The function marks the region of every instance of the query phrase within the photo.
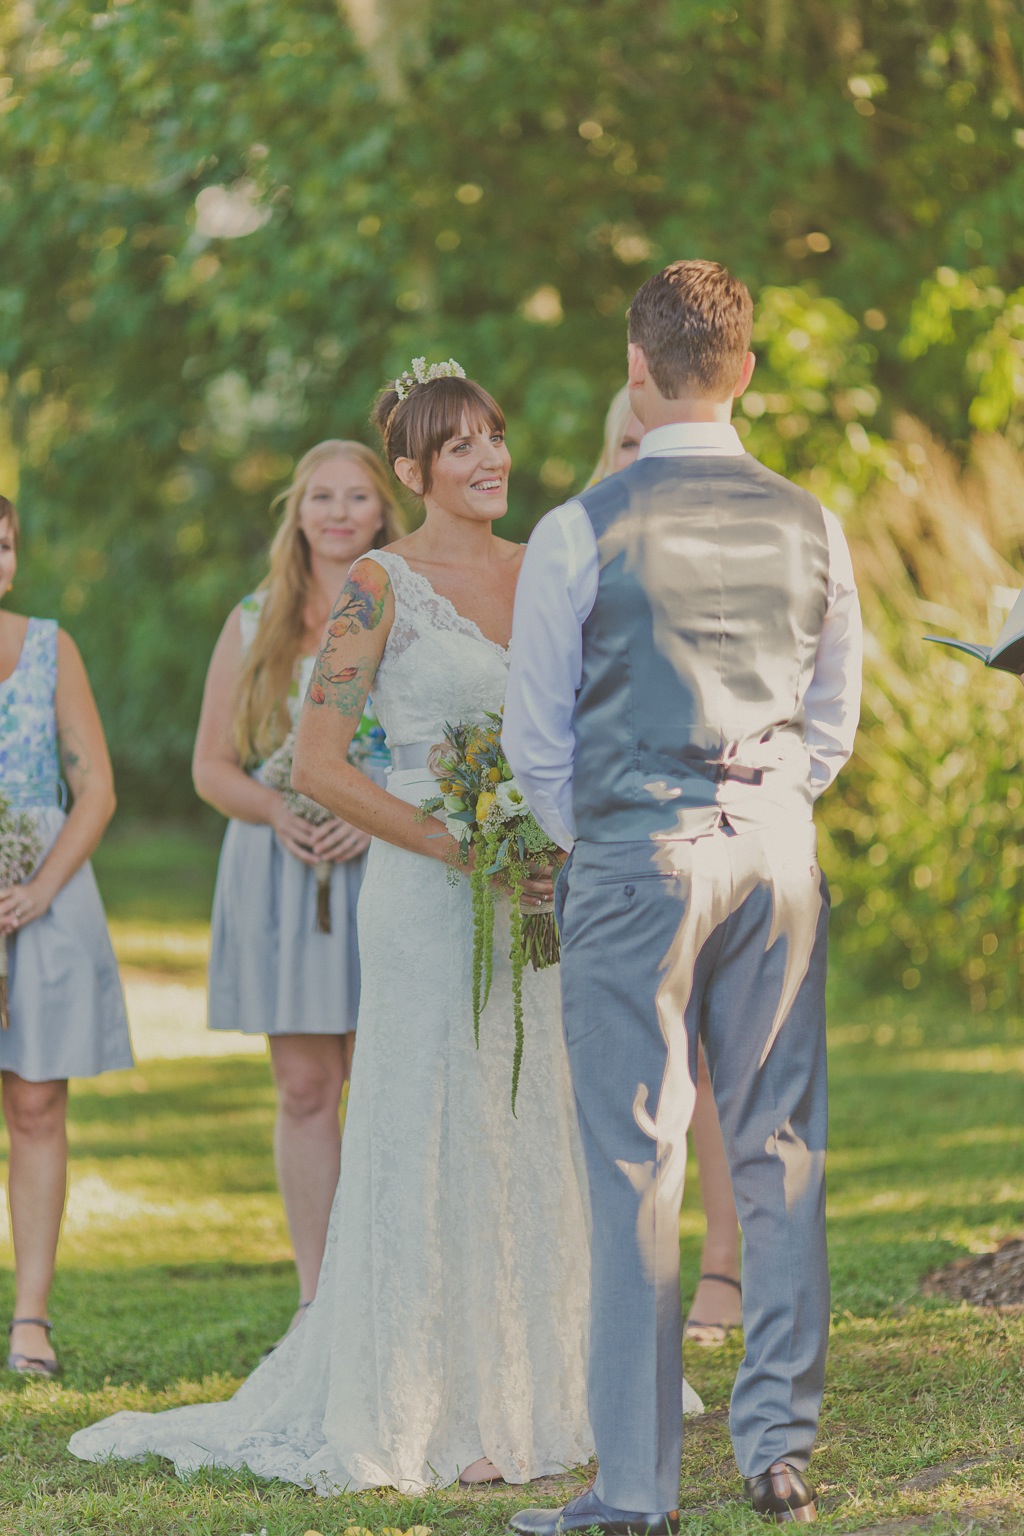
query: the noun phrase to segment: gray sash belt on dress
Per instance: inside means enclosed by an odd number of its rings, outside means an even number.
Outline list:
[[[397,745],[389,747],[391,758],[391,767],[394,772],[429,769],[429,755],[436,743],[430,742],[420,742],[417,743]]]

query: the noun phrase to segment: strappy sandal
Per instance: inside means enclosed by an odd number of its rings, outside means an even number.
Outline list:
[[[696,1319],[689,1319],[684,1326],[684,1340],[705,1347],[719,1347],[740,1324],[728,1324],[720,1322],[703,1322]],[[733,1277],[709,1272],[699,1275],[699,1283],[705,1280],[716,1281],[733,1287],[742,1295],[741,1283]]]
[[[19,1374],[55,1379],[61,1374],[61,1367],[58,1361],[25,1355],[20,1352],[9,1352],[7,1358],[7,1369]],[[19,1317],[11,1320],[8,1326],[8,1335],[9,1341],[15,1327],[22,1325],[35,1325],[43,1328],[49,1334],[54,1326],[49,1320],[30,1317]]]

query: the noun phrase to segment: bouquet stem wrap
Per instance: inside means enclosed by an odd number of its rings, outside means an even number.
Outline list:
[[[314,869],[317,883],[317,911],[315,931],[326,934],[332,933],[331,918],[331,905],[330,901],[333,866],[329,861],[319,861]]]
[[[6,889],[20,884],[30,877],[42,856],[42,843],[34,821],[24,813],[15,812],[7,798],[0,792],[0,889]],[[6,935],[0,940],[0,1028],[7,1030],[10,1025],[8,991],[8,942]]]

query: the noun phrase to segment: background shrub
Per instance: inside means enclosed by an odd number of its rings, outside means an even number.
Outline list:
[[[1022,752],[1024,698],[1019,681],[956,652],[924,641],[931,631],[986,643],[996,635],[1020,586],[1019,567],[1024,541],[1024,461],[1002,436],[975,437],[966,471],[916,421],[899,420],[888,476],[852,515],[848,529],[859,581],[866,628],[864,708],[854,757],[823,804],[826,860],[836,872],[837,925],[842,942],[870,980],[899,978],[910,992],[928,975],[966,981],[974,1009],[1020,1001],[1024,968],[1024,920],[1021,909],[1024,827]]]

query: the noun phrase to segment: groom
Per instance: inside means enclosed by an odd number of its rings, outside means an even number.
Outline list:
[[[524,1536],[594,1528],[610,1533],[676,1532],[682,1432],[679,1220],[699,1039],[707,1054],[743,1231],[744,1354],[733,1392],[730,1423],[736,1458],[755,1510],[776,1520],[814,1520],[814,1492],[805,1480],[821,1401],[830,1310],[824,1210],[826,1101],[824,1006],[828,894],[817,860],[812,805],[851,753],[859,706],[860,620],[849,554],[837,521],[814,497],[747,456],[729,418],[752,373],[750,294],[717,263],[682,260],[642,286],[629,311],[629,384],[632,409],[645,428],[638,461],[545,517],[530,540],[518,588],[503,744],[536,818],[571,855],[559,883],[564,1023],[589,1179],[593,1232],[589,1398],[600,1469],[594,1487],[559,1510],[523,1510],[511,1523]]]

